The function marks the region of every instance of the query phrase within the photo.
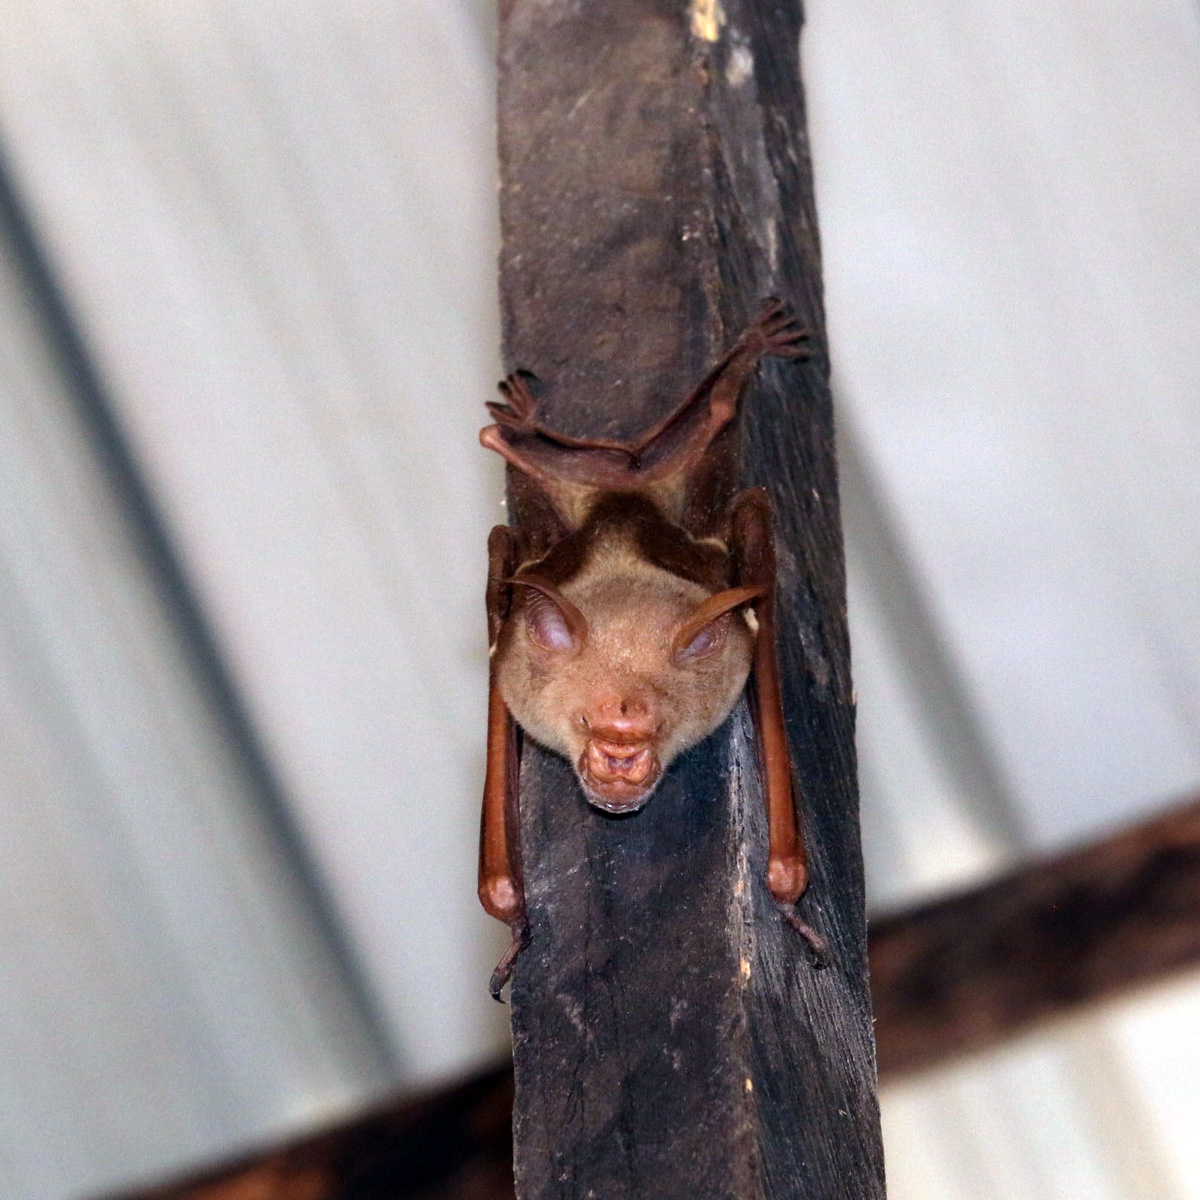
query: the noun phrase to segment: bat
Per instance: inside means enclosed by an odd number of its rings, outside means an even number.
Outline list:
[[[495,422],[480,431],[481,443],[507,460],[514,523],[491,531],[486,602],[491,656],[487,754],[480,852],[479,896],[486,911],[512,928],[512,943],[493,974],[489,990],[497,998],[529,936],[519,854],[518,770],[523,736],[570,760],[588,802],[607,813],[628,814],[644,806],[676,756],[714,732],[729,715],[750,679],[753,715],[769,832],[767,885],[779,912],[808,940],[816,965],[824,965],[824,941],[793,911],[808,882],[807,856],[797,808],[781,699],[774,616],[776,579],[771,502],[764,488],[736,490],[737,456],[734,421],[741,396],[763,357],[801,360],[810,356],[809,337],[779,300],[769,300],[742,336],[683,402],[641,438],[630,443],[565,436],[539,421],[535,376],[519,370],[499,385],[504,400],[487,406]]]

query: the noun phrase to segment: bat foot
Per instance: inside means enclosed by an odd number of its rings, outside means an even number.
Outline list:
[[[511,925],[513,936],[510,945],[495,967],[489,982],[489,991],[493,999],[500,1003],[505,1003],[501,994],[504,987],[508,982],[512,974],[514,966],[521,953],[528,946],[531,936],[528,921],[522,920]]]
[[[537,432],[537,403],[529,384],[537,378],[531,372],[520,370],[509,375],[497,386],[507,403],[488,402],[486,406],[498,424],[517,432],[532,433]]]
[[[806,942],[812,967],[816,970],[822,970],[828,967],[831,961],[830,951],[827,941],[795,913],[791,905],[777,902],[776,906],[785,922],[798,933]]]
[[[801,360],[811,357],[814,351],[810,343],[812,332],[800,326],[789,305],[776,298],[770,298],[765,302],[748,335],[759,355]]]

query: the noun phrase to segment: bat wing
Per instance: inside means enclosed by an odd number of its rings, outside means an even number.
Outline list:
[[[496,683],[494,651],[511,603],[511,579],[517,560],[516,534],[509,526],[496,526],[489,537],[489,568],[486,598],[490,643],[494,652],[489,684],[489,707],[485,781],[482,810],[479,867],[479,896],[484,909],[492,916],[508,924],[513,934],[513,941],[493,973],[489,990],[497,1000],[529,935],[520,862],[518,783],[520,755],[520,734]]]
[[[775,620],[776,569],[770,498],[764,488],[752,488],[738,494],[732,506],[730,547],[734,560],[735,577],[739,585],[759,588],[760,593],[753,606],[758,626],[752,668],[752,712],[756,733],[768,827],[768,888],[784,919],[807,939],[816,965],[826,965],[827,949],[824,940],[795,914],[795,907],[808,885],[807,849],[799,816],[793,769],[783,711]]]
[[[597,492],[641,491],[657,498],[665,511],[679,517],[690,481],[703,472],[711,446],[735,415],[741,392],[763,357],[806,358],[811,353],[806,334],[781,302],[771,299],[734,346],[677,408],[639,439],[629,442],[574,438],[551,430],[540,419],[529,372],[516,372],[499,385],[505,400],[487,405],[497,422],[480,431],[481,444],[501,454],[514,468],[537,482],[569,526],[577,525],[589,499]]]

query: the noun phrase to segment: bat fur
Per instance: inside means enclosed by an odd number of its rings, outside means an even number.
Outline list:
[[[740,396],[762,357],[807,358],[807,336],[779,301],[769,301],[737,343],[681,405],[635,443],[570,438],[540,423],[532,376],[517,372],[500,385],[506,402],[488,405],[497,422],[481,431],[481,442],[508,461],[515,526],[497,526],[489,543],[488,608],[492,658],[488,764],[481,849],[480,894],[485,909],[514,928],[514,944],[492,980],[495,994],[528,936],[520,875],[515,765],[519,744],[514,727],[571,761],[588,802],[610,813],[630,813],[645,805],[676,756],[712,733],[732,711],[752,672],[755,678],[755,719],[770,829],[769,888],[785,916],[818,948],[819,938],[791,912],[807,883],[804,847],[796,817],[792,775],[779,694],[773,615],[775,576],[769,500],[763,489],[736,490],[737,459],[734,421]]]

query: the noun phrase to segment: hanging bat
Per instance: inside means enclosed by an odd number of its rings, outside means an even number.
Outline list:
[[[608,813],[631,813],[645,805],[675,757],[712,733],[728,717],[752,674],[752,707],[769,829],[768,889],[786,920],[806,938],[818,963],[824,943],[793,911],[807,884],[806,850],[797,817],[780,691],[774,616],[775,566],[770,500],[764,488],[735,491],[737,461],[733,422],[741,394],[764,356],[803,360],[811,353],[807,338],[783,304],[772,299],[729,352],[679,406],[638,441],[628,443],[564,436],[540,423],[531,374],[517,371],[499,386],[505,401],[487,405],[496,422],[481,431],[480,441],[507,459],[515,526],[496,526],[490,535],[487,604],[491,657],[487,763],[482,820],[479,895],[486,912],[511,926],[513,941],[490,981],[496,999],[529,935],[519,859],[518,767],[522,732],[571,761],[588,802]]]

